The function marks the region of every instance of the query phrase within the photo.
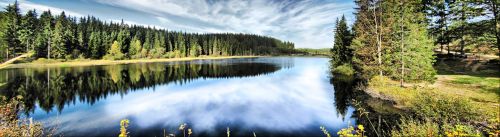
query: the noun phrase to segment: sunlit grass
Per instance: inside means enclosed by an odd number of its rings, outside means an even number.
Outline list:
[[[371,80],[369,84],[369,89],[368,91],[385,98],[393,100],[397,105],[397,107],[403,108],[416,106],[411,102],[416,102],[418,96],[425,93],[434,94],[442,99],[445,98],[451,98],[459,100],[470,100],[470,104],[478,111],[482,113],[484,117],[490,117],[497,116],[499,112],[498,111],[499,96],[498,92],[493,92],[489,89],[500,89],[498,82],[499,78],[487,78],[462,75],[459,76],[455,75],[439,75],[436,83],[432,84],[423,84],[419,83],[415,84],[408,84],[411,86],[405,87],[401,87],[398,81],[391,80],[385,77],[376,77]]]
[[[47,59],[41,58],[32,62],[28,63],[12,64],[7,67],[12,68],[25,68],[48,67],[65,67],[84,66],[107,65],[125,64],[140,63],[162,62],[179,61],[184,61],[204,59],[220,59],[241,58],[245,58],[260,57],[258,56],[216,56],[218,57],[210,56],[202,56],[198,57],[194,57],[176,58],[149,59],[147,58],[140,59],[122,60],[92,60],[86,59],[70,60],[66,61],[61,59],[55,60],[51,59]]]

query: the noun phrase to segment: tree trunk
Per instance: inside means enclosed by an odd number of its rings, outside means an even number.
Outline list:
[[[498,8],[497,10],[498,6],[496,2],[495,1],[495,0],[490,0],[490,6],[492,10],[494,16],[494,20],[496,27],[495,31],[496,37],[497,42],[496,43],[498,49],[499,55],[500,53],[500,24],[498,14]]]
[[[51,41],[51,37],[49,37],[47,49],[48,49],[47,54],[47,59],[50,59],[50,55]]]
[[[381,50],[381,35],[379,31],[378,21],[376,13],[376,9],[375,7],[373,11],[375,23],[375,31],[377,39],[377,54],[379,69],[379,75],[382,76],[383,76],[382,67]]]
[[[401,73],[400,86],[403,87],[404,85],[404,64],[405,66],[404,61],[404,32],[403,23],[401,23]],[[403,18],[404,20],[404,15],[403,13],[401,21]]]

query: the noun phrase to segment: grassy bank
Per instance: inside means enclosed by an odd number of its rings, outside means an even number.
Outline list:
[[[441,59],[436,63],[435,67],[438,71],[436,82],[432,83],[407,83],[401,88],[399,81],[388,79],[390,78],[377,76],[369,81],[366,92],[373,97],[393,101],[396,107],[411,113],[409,116],[416,116],[421,119],[425,119],[422,123],[413,126],[439,125],[443,126],[450,125],[466,125],[478,130],[490,133],[495,133],[498,135],[500,123],[500,74],[497,59],[489,60],[448,59]],[[409,131],[403,127],[403,131]]]
[[[203,56],[199,57],[194,57],[178,58],[150,59],[142,59],[120,60],[102,60],[80,59],[66,61],[60,60],[54,60],[40,59],[29,62],[19,63],[15,64],[11,64],[3,68],[23,68],[46,67],[68,67],[85,66],[108,65],[124,64],[139,63],[165,62],[176,61],[182,61],[199,60],[222,59],[241,58],[245,58],[260,57],[258,56],[220,56],[216,57],[212,56]]]

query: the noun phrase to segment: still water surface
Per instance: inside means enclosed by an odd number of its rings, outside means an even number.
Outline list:
[[[121,119],[129,119],[131,123],[129,127],[130,136],[163,136],[164,130],[168,134],[173,133],[182,136],[182,132],[178,130],[180,124],[187,123],[189,128],[193,129],[193,136],[225,136],[227,126],[231,129],[231,136],[253,136],[253,131],[258,136],[324,136],[319,127],[324,125],[333,135],[340,129],[355,124],[356,119],[353,115],[354,109],[349,106],[343,94],[335,93],[328,71],[329,67],[328,58],[305,57],[271,57],[267,58],[255,58],[212,60],[202,60],[178,62],[156,63],[145,63],[121,65],[59,68],[9,69],[0,71],[0,95],[11,97],[22,95],[26,106],[26,114],[43,123],[46,128],[58,127],[57,133],[66,136],[116,136],[119,132],[119,123]]]

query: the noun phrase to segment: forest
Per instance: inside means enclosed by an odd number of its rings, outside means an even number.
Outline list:
[[[498,107],[500,70],[498,57],[500,53],[500,24],[499,9],[500,1],[494,0],[355,0],[356,8],[354,23],[350,26],[345,17],[337,18],[335,25],[333,48],[331,48],[331,61],[333,73],[341,78],[345,75],[352,75],[361,81],[365,93],[372,97],[382,99],[393,103],[398,109],[407,112],[400,115],[402,120],[397,120],[397,126],[387,126],[390,130],[382,131],[369,121],[377,118],[367,118],[360,124],[370,127],[370,136],[500,136],[500,123]],[[340,136],[358,135],[363,136],[363,125],[361,129],[353,127],[339,131]],[[398,116],[388,116],[385,120],[393,120]],[[378,110],[382,113],[388,113],[387,110]],[[366,109],[361,109],[359,113],[364,113]]]
[[[293,51],[295,45],[290,42],[286,42],[270,37],[251,34],[215,33],[190,33],[160,29],[154,27],[124,24],[123,20],[117,23],[103,21],[93,16],[81,17],[80,18],[68,16],[63,12],[59,14],[55,14],[50,11],[43,11],[39,16],[36,10],[30,10],[24,15],[20,13],[19,6],[17,2],[7,6],[4,11],[0,12],[0,60],[6,60],[18,56],[23,53],[34,52],[35,58],[59,59],[71,59],[82,58],[115,60],[143,58],[168,58],[195,57],[204,55],[211,56],[261,55],[267,55],[287,53]]]
[[[446,0],[436,1],[423,0],[415,1],[383,1],[357,0],[356,16],[357,20],[353,24],[352,30],[347,26],[345,18],[337,19],[334,45],[332,52],[334,66],[351,65],[358,71],[367,76],[385,75],[395,79],[404,79],[412,81],[432,81],[436,72],[431,65],[436,62],[434,49],[442,54],[453,55],[464,58],[467,52],[476,55],[492,55],[499,54],[500,46],[499,42],[500,37],[499,30],[498,1],[493,0],[477,1],[462,0],[458,1],[450,1]]]

